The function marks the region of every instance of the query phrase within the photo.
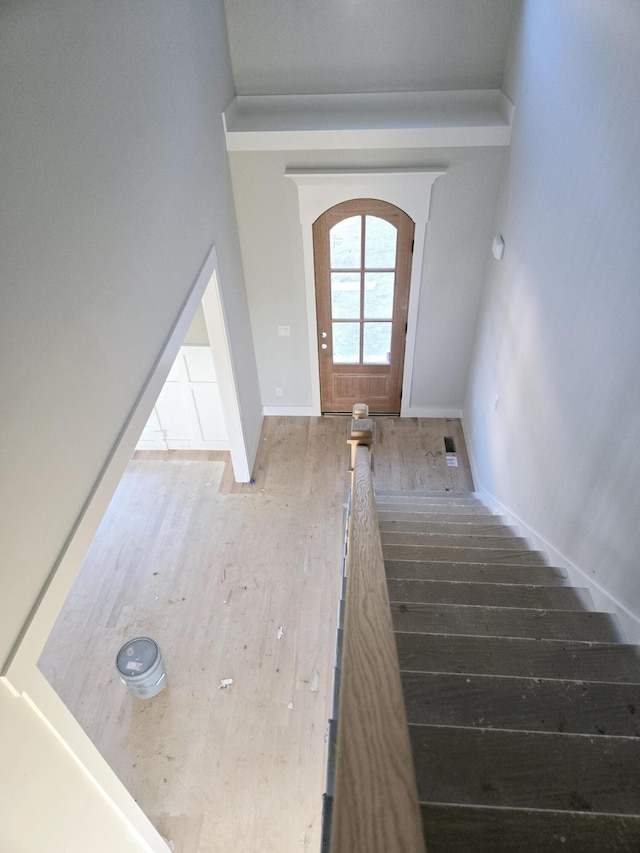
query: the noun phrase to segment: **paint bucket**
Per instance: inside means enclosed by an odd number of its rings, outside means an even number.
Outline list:
[[[116,658],[116,666],[121,680],[137,698],[150,698],[158,694],[166,685],[166,675],[162,655],[158,646],[152,639],[145,637],[138,637],[127,642],[119,651]]]

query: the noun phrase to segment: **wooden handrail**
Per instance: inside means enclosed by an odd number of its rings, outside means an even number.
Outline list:
[[[348,440],[352,447],[352,491],[346,565],[347,585],[341,671],[336,771],[330,841],[330,853],[424,853],[425,849],[394,634],[388,596],[371,472],[369,445],[373,435],[353,436]],[[361,420],[356,427],[357,432],[366,433],[365,424]]]

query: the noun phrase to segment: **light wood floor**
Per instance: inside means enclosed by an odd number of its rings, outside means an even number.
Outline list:
[[[174,842],[176,853],[285,853],[319,850],[327,723],[330,710],[345,504],[348,486],[347,418],[266,418],[252,485],[234,485],[227,454],[138,453],[128,468],[40,660],[41,669],[159,831]],[[459,421],[378,418],[374,463],[377,488],[473,489]],[[113,658],[123,643],[137,635],[153,636],[163,650],[169,686],[153,700],[136,700],[119,681]],[[443,436],[454,437],[459,467],[446,467]],[[224,678],[234,679],[231,688],[217,689]]]

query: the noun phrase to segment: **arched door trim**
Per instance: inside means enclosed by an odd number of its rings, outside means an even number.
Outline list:
[[[296,183],[298,191],[299,213],[302,227],[310,366],[311,373],[312,405],[304,412],[296,410],[295,414],[319,415],[321,411],[318,351],[316,343],[317,316],[315,302],[315,280],[312,227],[314,221],[325,211],[341,202],[356,198],[377,198],[395,205],[408,214],[415,223],[415,239],[409,299],[403,387],[406,391],[402,401],[401,416],[412,416],[410,393],[412,382],[419,296],[426,236],[426,227],[429,217],[432,184],[446,172],[427,169],[384,170],[314,171],[287,170],[284,175]]]

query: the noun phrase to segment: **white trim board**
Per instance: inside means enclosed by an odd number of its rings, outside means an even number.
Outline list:
[[[623,634],[621,641],[640,645],[640,617],[631,611],[585,572],[501,502],[490,492],[479,484],[476,465],[468,442],[467,448],[476,492],[485,505],[495,513],[504,517],[508,524],[518,528],[519,533],[528,540],[534,549],[544,552],[548,557],[551,565],[565,570],[571,586],[588,588],[596,611],[614,613],[618,618]]]
[[[233,151],[364,149],[487,146],[509,146],[514,106],[500,89],[451,91],[298,95],[237,96],[223,113],[227,150]]]
[[[313,406],[263,406],[263,416],[267,417],[270,416],[290,416],[313,417],[319,414]]]
[[[362,170],[286,170],[285,177],[293,180],[297,187],[303,247],[310,362],[310,380],[312,391],[312,415],[321,414],[319,364],[317,346],[317,323],[312,226],[316,219],[328,209],[344,201],[356,198],[371,198],[383,200],[395,205],[409,215],[415,224],[414,247],[410,287],[402,389],[406,389],[400,415],[407,416],[413,372],[419,301],[426,236],[426,227],[429,219],[432,184],[446,172],[417,167],[409,169]]]
[[[439,419],[462,419],[462,410],[458,408],[414,406],[408,405],[402,416],[405,417],[422,418]]]

